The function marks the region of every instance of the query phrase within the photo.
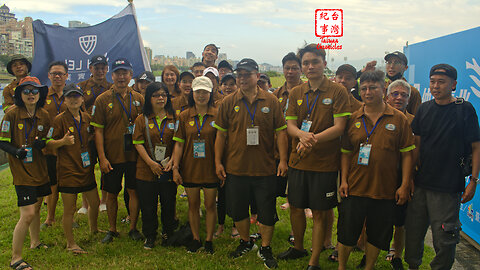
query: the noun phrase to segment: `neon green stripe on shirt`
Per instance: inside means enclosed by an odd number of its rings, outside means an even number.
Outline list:
[[[400,148],[400,152],[404,153],[402,152],[407,152],[412,150],[416,148],[416,147],[415,145],[411,145],[411,146],[401,149]]]
[[[90,122],[90,126],[91,125],[98,128],[104,128],[104,125],[101,125],[94,122]]]
[[[228,130],[226,129],[225,129],[219,126],[215,123],[214,122],[214,127],[219,130],[225,132]]]
[[[178,142],[185,143],[185,140],[177,137],[173,137],[173,140]]]

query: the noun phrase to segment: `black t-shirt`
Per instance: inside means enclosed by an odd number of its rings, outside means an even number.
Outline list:
[[[472,104],[466,101],[462,104],[451,103],[446,105],[438,105],[433,99],[420,105],[418,110],[412,123],[412,129],[414,134],[421,137],[420,154],[420,166],[415,179],[415,184],[422,188],[435,191],[451,193],[463,192],[465,187],[465,181],[460,164],[460,158],[464,150],[461,148],[466,145],[471,147],[471,143],[480,141],[480,132],[477,115]],[[458,123],[457,106],[462,106],[463,118],[463,123]],[[464,126],[463,138],[460,138],[459,131]]]

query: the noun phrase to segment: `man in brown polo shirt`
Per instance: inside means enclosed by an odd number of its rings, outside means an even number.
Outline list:
[[[51,124],[56,116],[67,109],[64,103],[63,90],[65,83],[68,77],[68,66],[63,62],[59,61],[55,61],[49,64],[48,77],[51,82],[51,86],[49,88],[45,104],[43,108],[48,112]],[[45,221],[41,227],[42,229],[52,225],[55,221],[56,206],[58,201],[57,174],[56,165],[57,161],[56,150],[45,149],[44,153],[46,157],[48,172],[50,179],[52,194],[47,197],[47,216]]]
[[[32,65],[27,58],[22,55],[14,55],[7,64],[7,71],[16,78],[8,85],[4,88],[3,93],[3,101],[2,106],[5,113],[8,108],[14,105],[14,93],[15,89],[18,85],[20,80],[25,77],[30,73]]]
[[[362,102],[355,98],[352,92],[356,90],[357,84],[356,76],[357,72],[356,69],[352,66],[348,64],[343,64],[337,69],[334,81],[343,85],[347,90],[349,94],[349,99],[352,113],[359,109],[362,105]]]
[[[262,240],[262,246],[257,255],[264,260],[264,265],[268,268],[276,268],[277,264],[270,247],[275,222],[278,220],[275,207],[275,191],[276,179],[275,175],[285,175],[287,168],[287,147],[286,126],[279,102],[273,95],[262,90],[257,85],[258,75],[258,65],[254,60],[246,58],[237,63],[237,82],[240,89],[236,92],[226,97],[220,105],[215,125],[218,130],[215,146],[215,157],[216,171],[219,178],[225,182],[227,198],[227,211],[234,221],[241,237],[239,247],[229,255],[235,259],[258,247],[249,238],[249,205],[253,195],[257,201],[258,218]],[[280,162],[277,169],[274,157],[274,137],[277,133],[277,143],[280,155]],[[227,139],[231,143],[225,144]]]
[[[85,101],[84,102],[86,110],[90,115],[92,111],[92,108],[97,97],[112,86],[112,83],[107,81],[106,77],[108,70],[108,63],[105,57],[101,55],[96,55],[91,58],[90,62],[89,69],[91,73],[91,77],[87,80],[78,83],[78,86],[83,90],[84,94]]]
[[[95,128],[95,138],[98,154],[100,169],[104,175],[104,185],[103,189],[107,192],[107,211],[110,228],[102,242],[107,243],[111,242],[113,238],[119,236],[116,226],[116,222],[118,206],[117,198],[122,186],[121,182],[124,175],[125,177],[125,186],[130,197],[129,203],[130,217],[130,230],[129,235],[132,240],[141,240],[143,237],[136,228],[139,209],[135,188],[136,153],[134,149],[132,137],[135,119],[141,112],[144,101],[144,97],[128,86],[133,74],[133,69],[128,60],[123,57],[114,61],[112,65],[112,79],[114,83],[111,89],[105,92],[98,97],[92,110],[92,119],[91,123]]]
[[[406,118],[402,113],[384,102],[384,74],[381,70],[364,72],[360,78],[360,94],[364,103],[363,107],[352,114],[348,122],[342,141],[341,176],[340,195],[344,198],[339,207],[338,236],[339,248],[339,270],[344,270],[350,253],[356,243],[365,223],[367,238],[366,249],[366,262],[365,269],[372,269],[378,256],[380,249],[388,250],[393,231],[393,209],[395,204],[402,205],[409,199],[409,184],[412,166],[412,159],[411,150],[415,149],[413,134]],[[400,165],[402,169],[402,183],[398,184],[398,169]]]
[[[308,255],[303,246],[303,240],[306,224],[304,209],[308,208],[312,209],[313,219],[312,254],[309,262],[308,269],[318,269],[319,256],[324,243],[325,233],[324,229],[327,223],[327,212],[337,205],[336,189],[339,166],[340,146],[340,137],[343,133],[350,111],[348,93],[342,85],[330,81],[323,73],[326,66],[325,51],[316,49],[316,44],[311,44],[299,50],[298,56],[302,64],[302,70],[308,79],[308,82],[292,89],[286,114],[289,135],[293,138],[292,149],[289,162],[288,193],[292,227],[295,239],[295,246],[278,256],[283,259],[294,259]]]

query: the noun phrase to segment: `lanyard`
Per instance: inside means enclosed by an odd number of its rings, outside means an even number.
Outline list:
[[[72,117],[74,121],[75,126],[78,132],[80,142],[82,149],[83,147],[83,142],[81,132],[81,127],[82,117],[80,112],[80,121],[77,125],[77,120],[76,122],[75,116],[74,118],[72,114]]]
[[[33,129],[33,128],[36,124],[36,119],[34,119],[32,126],[31,126],[29,131],[27,133],[27,122],[25,118],[24,122],[25,126],[25,144],[27,144],[28,140],[28,138],[30,134]]]
[[[56,94],[52,95],[57,111],[57,115],[58,114],[60,113],[61,105],[62,105],[64,100],[62,100],[61,99],[60,104],[57,104],[55,96],[55,95]]]
[[[208,116],[209,115],[205,115],[203,118],[203,119],[202,123],[200,127],[199,128],[197,118],[200,116],[195,116],[194,118],[196,126],[198,132],[197,135],[198,133],[198,138],[200,138],[200,134],[205,122],[206,122],[206,120]]]
[[[255,101],[254,104],[255,102],[255,107],[252,115],[252,113],[251,113],[249,108],[245,100],[243,98],[242,100],[246,107],[248,112],[251,119],[252,125],[253,128],[254,124],[254,119],[256,111],[257,105]]]
[[[93,87],[92,85],[91,90],[94,97],[94,101],[96,99],[98,95],[96,95],[94,90]],[[104,88],[102,87],[100,87],[100,94],[103,93]]]
[[[128,113],[119,97],[119,94],[116,94],[116,96],[119,102],[128,118],[130,124],[131,123],[132,123],[131,115],[132,99],[132,94],[130,91],[129,95],[130,93],[129,111]]]
[[[367,134],[367,138],[366,143],[368,143],[369,139],[370,135],[371,136],[378,124],[381,120],[383,118],[383,114],[377,121],[374,126],[372,130],[370,131],[372,132],[368,132],[365,122],[365,117],[362,117],[362,121],[363,121],[364,128]]]
[[[162,129],[161,131],[158,125],[156,117],[155,116],[154,123],[155,125],[160,134],[160,138],[162,143],[163,143],[163,135],[164,131],[167,121],[164,121],[162,128]],[[162,121],[167,119],[165,118],[163,119],[162,120]]]
[[[306,101],[308,110],[307,114],[307,118],[310,119],[310,116],[313,109],[316,103],[319,96],[319,93],[317,93],[316,97],[311,107],[310,108],[309,103],[308,92],[306,95]]]

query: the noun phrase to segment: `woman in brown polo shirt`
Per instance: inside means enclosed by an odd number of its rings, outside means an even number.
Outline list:
[[[193,236],[193,240],[187,248],[188,252],[195,252],[202,247],[199,234],[199,228],[200,218],[199,214],[200,200],[200,189],[204,190],[204,202],[206,210],[206,229],[207,233],[205,241],[205,251],[209,253],[214,253],[212,242],[216,219],[216,209],[215,202],[217,189],[219,181],[215,173],[214,154],[214,146],[216,135],[216,130],[213,126],[217,111],[213,106],[212,90],[213,86],[212,81],[203,75],[194,79],[192,85],[192,92],[189,96],[189,108],[180,114],[178,128],[173,139],[176,141],[174,153],[173,172],[174,180],[176,184],[183,184],[188,195],[189,215],[189,221]]]
[[[161,77],[162,81],[167,87],[171,98],[174,98],[182,95],[181,91],[178,85],[179,81],[179,72],[177,68],[175,66],[171,65],[167,65],[162,72]]]
[[[58,156],[57,163],[57,168],[58,190],[61,194],[64,206],[63,221],[63,226],[65,235],[67,242],[67,249],[75,254],[82,254],[87,252],[77,245],[74,239],[72,227],[73,218],[76,208],[77,194],[82,192],[89,205],[88,212],[90,229],[92,233],[98,232],[97,223],[99,202],[99,198],[96,186],[94,171],[95,157],[89,143],[93,138],[93,134],[89,125],[91,116],[86,112],[80,111],[84,100],[83,91],[74,84],[69,84],[63,90],[63,94],[67,110],[58,115],[54,120],[53,127],[53,140],[49,142],[47,148],[53,150],[57,149]]]
[[[142,230],[146,240],[144,244],[144,249],[149,249],[153,248],[157,236],[158,222],[157,210],[158,202],[158,198],[160,195],[161,213],[161,220],[164,234],[168,237],[172,234],[177,224],[175,217],[175,204],[177,188],[175,184],[172,180],[172,161],[171,157],[174,143],[172,139],[175,131],[175,116],[167,86],[164,83],[156,82],[149,85],[146,90],[143,113],[138,116],[135,121],[135,130],[133,136],[133,143],[137,151],[140,156],[137,160],[136,169],[136,190],[138,195],[142,216]]]
[[[48,248],[45,244],[41,243],[39,238],[40,222],[40,208],[43,197],[51,193],[49,179],[46,167],[46,161],[41,149],[45,147],[45,142],[50,126],[48,113],[42,108],[45,102],[48,88],[42,85],[36,77],[27,76],[20,80],[14,94],[15,105],[7,111],[2,121],[0,136],[0,148],[9,153],[8,158],[17,196],[17,202],[20,212],[20,218],[13,231],[11,267],[15,269],[32,269],[32,267],[22,259],[22,248],[27,232],[30,231],[30,249],[44,249]]]

